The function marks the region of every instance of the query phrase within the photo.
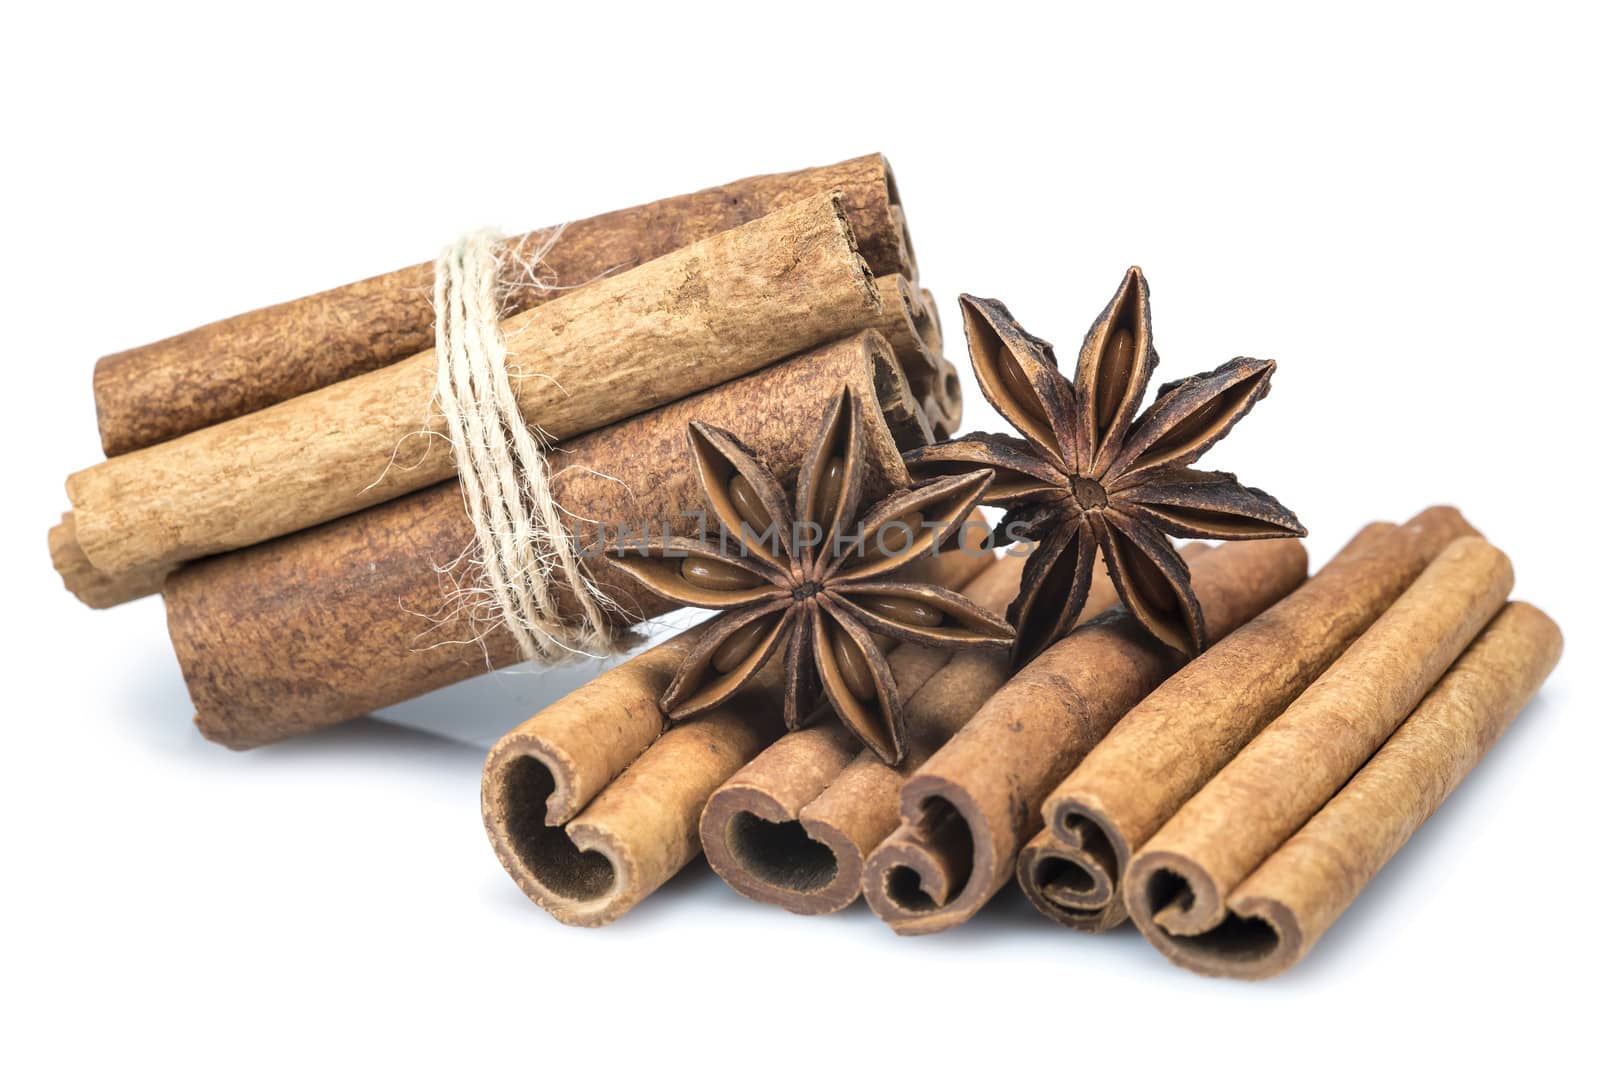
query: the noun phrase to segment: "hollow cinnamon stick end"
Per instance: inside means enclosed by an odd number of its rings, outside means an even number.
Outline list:
[[[933,934],[963,923],[978,911],[1010,871],[1000,872],[996,847],[985,820],[969,820],[967,813],[979,810],[970,795],[955,781],[923,772],[909,780],[901,792],[901,825],[868,856],[861,889],[873,911],[899,935]]]
[[[485,764],[481,796],[482,819],[491,845],[499,861],[526,896],[564,924],[596,927],[610,922],[627,910],[616,895],[621,879],[615,844],[596,839],[581,849],[563,828],[549,824],[549,813],[570,791],[567,781],[570,769],[535,738],[513,733],[496,744]]]
[[[772,795],[751,786],[729,784],[712,795],[701,818],[701,842],[709,865],[733,890],[758,903],[776,905],[798,915],[826,915],[847,908],[858,897],[862,871],[861,853],[830,833],[830,828],[803,825],[795,813],[782,810]]]
[[[1126,866],[1128,850],[1112,823],[1074,803],[1047,800],[1044,810],[1046,826],[1024,848],[1018,857],[1017,880],[1027,899],[1046,917],[1077,930],[1098,933],[1117,927],[1128,918],[1117,877]]]
[[[860,751],[860,745],[848,731],[834,723],[789,733],[752,760],[712,793],[699,820],[699,834],[709,865],[730,886],[746,898],[808,916],[834,912],[849,905],[857,895],[861,874],[859,851],[824,827],[818,836],[800,822],[801,809],[820,795]]]

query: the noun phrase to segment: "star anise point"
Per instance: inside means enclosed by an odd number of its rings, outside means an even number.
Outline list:
[[[1188,569],[1167,538],[1171,535],[1211,539],[1304,536],[1305,530],[1291,511],[1262,491],[1241,485],[1231,474],[1192,471],[1189,467],[1231,430],[1269,389],[1276,362],[1241,358],[1160,388],[1150,408],[1138,412],[1158,362],[1152,338],[1148,284],[1134,266],[1084,337],[1073,381],[1060,374],[1049,346],[1020,327],[1001,302],[963,295],[961,303],[972,361],[982,392],[1023,437],[978,434],[917,450],[906,457],[915,474],[948,474],[987,467],[997,472],[983,503],[1007,507],[999,540],[1030,540],[1037,543],[1024,572],[1021,592],[1007,611],[1017,633],[1012,662],[1024,664],[1072,627],[1081,613],[1095,560],[1102,556],[1127,610],[1161,641],[1194,655],[1206,646],[1203,612],[1189,585]]]
[[[883,649],[896,640],[954,648],[1005,647],[1014,636],[1009,625],[948,589],[898,578],[901,569],[935,551],[984,495],[994,477],[988,469],[934,477],[871,503],[862,499],[869,472],[861,435],[862,403],[847,387],[834,402],[798,473],[793,508],[778,482],[733,436],[700,423],[690,426],[690,442],[708,506],[736,551],[725,552],[706,541],[669,537],[619,549],[613,561],[647,588],[673,601],[721,610],[684,660],[662,700],[672,719],[713,708],[740,692],[782,648],[785,660],[784,719],[791,730],[809,719],[819,687],[845,725],[888,764],[905,758],[904,710]]]

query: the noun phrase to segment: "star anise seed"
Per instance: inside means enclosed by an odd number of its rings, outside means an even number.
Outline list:
[[[622,548],[612,560],[649,589],[675,602],[720,610],[682,664],[662,699],[663,710],[674,719],[711,709],[742,689],[781,648],[785,649],[785,722],[793,730],[808,718],[819,686],[843,723],[887,764],[900,763],[907,747],[903,708],[884,650],[895,641],[955,648],[1005,647],[1015,635],[1007,623],[947,589],[897,576],[904,567],[929,555],[948,533],[959,528],[991,483],[992,471],[980,470],[942,477],[894,493],[868,507],[862,499],[869,472],[861,433],[862,403],[847,387],[834,401],[800,469],[794,509],[777,481],[733,435],[697,422],[689,427],[691,450],[710,511],[720,522],[727,551],[714,540],[668,537]]]
[[[1167,535],[1212,539],[1245,539],[1302,536],[1307,533],[1294,514],[1265,492],[1241,485],[1233,475],[1187,469],[1231,429],[1268,390],[1274,362],[1235,358],[1217,369],[1162,386],[1152,406],[1137,414],[1158,361],[1152,342],[1148,288],[1140,271],[1131,267],[1114,297],[1084,337],[1073,382],[1060,373],[1052,346],[1024,330],[1001,302],[963,295],[960,300],[973,367],[984,395],[1022,435],[974,434],[907,453],[907,461],[918,478],[990,469],[996,472],[983,503],[1007,507],[1001,538],[1038,542],[1024,569],[1021,591],[1007,612],[1018,634],[1011,656],[1015,667],[1032,659],[1077,623],[1098,555],[1102,555],[1123,602],[1144,627],[1167,644],[1194,655],[1207,644],[1203,614],[1190,586],[1188,570]]]

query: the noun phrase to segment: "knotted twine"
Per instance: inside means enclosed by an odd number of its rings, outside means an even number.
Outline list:
[[[500,233],[484,229],[464,236],[443,251],[435,263],[434,293],[437,378],[436,401],[449,432],[465,505],[474,529],[474,555],[495,611],[495,623],[511,632],[524,658],[552,664],[573,654],[609,655],[620,649],[606,613],[616,605],[594,584],[551,491],[546,434],[525,420],[516,404],[500,322],[503,260],[509,251]],[[556,231],[523,263],[527,285],[550,288],[536,276],[539,261],[560,233]],[[563,617],[558,610],[557,590],[569,590],[579,610],[577,622]]]

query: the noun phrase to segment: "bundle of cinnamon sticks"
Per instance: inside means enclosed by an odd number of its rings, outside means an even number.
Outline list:
[[[906,760],[890,768],[836,721],[783,733],[784,659],[776,656],[726,703],[669,727],[662,698],[700,636],[692,630],[622,662],[500,739],[482,770],[482,816],[495,853],[526,895],[564,923],[599,926],[625,915],[698,855],[743,896],[809,916],[840,911],[861,898],[898,934],[943,932],[972,918],[1014,877],[1039,912],[1067,927],[1098,933],[1130,920],[1168,958],[1199,973],[1258,978],[1292,967],[1477,762],[1551,672],[1561,652],[1560,630],[1535,607],[1510,602],[1511,564],[1452,508],[1436,507],[1403,524],[1372,523],[1311,577],[1298,539],[1189,544],[1182,549],[1205,639],[1183,648],[1157,638],[1102,573],[1090,579],[1081,623],[1023,662],[988,647],[881,646],[905,712]],[[463,554],[482,534],[455,480],[457,456],[440,442],[430,265],[424,264],[217,323],[99,361],[93,387],[106,460],[67,479],[71,507],[48,540],[66,588],[97,609],[159,592],[201,733],[228,747],[249,748],[331,725],[523,658],[526,647],[474,611],[478,561]],[[549,496],[573,525],[690,535],[703,512],[688,426],[715,425],[793,489],[813,434],[843,386],[864,403],[856,438],[880,491],[912,483],[903,453],[951,436],[962,406],[931,296],[921,288],[893,175],[880,155],[750,179],[509,239],[499,262],[511,404],[551,442]],[[922,580],[996,614],[1018,599],[1026,561],[970,543],[927,559]],[[621,629],[673,605],[599,556],[593,574],[611,623]],[[550,590],[558,615],[579,612],[573,588]]]
[[[1103,575],[1097,577],[1084,623],[1008,680],[1005,654],[898,648],[889,657],[906,700],[913,743],[905,766],[888,768],[832,724],[778,736],[776,679],[699,722],[696,734],[662,730],[657,701],[693,636],[672,641],[598,678],[500,740],[485,763],[483,821],[497,856],[528,896],[564,922],[591,926],[615,921],[703,850],[714,871],[743,896],[808,916],[839,911],[861,896],[898,934],[936,933],[970,920],[1013,876],[1043,914],[1080,931],[1107,931],[1129,917],[1167,957],[1200,973],[1258,978],[1284,971],[1302,956],[1485,753],[1549,674],[1561,652],[1560,630],[1536,607],[1510,602],[1511,565],[1452,508],[1431,508],[1404,525],[1373,523],[1307,581],[1305,550],[1294,540],[1185,547],[1212,647],[1190,662],[1134,624]],[[940,576],[980,604],[1003,604],[1017,591],[1022,559],[1004,555]]]
[[[469,567],[445,573],[474,539],[436,404],[431,264],[424,264],[240,316],[100,360],[93,384],[105,461],[68,477],[71,510],[50,533],[50,554],[68,589],[92,607],[107,607],[160,591],[201,732],[230,747],[250,747],[350,718],[523,657],[517,646],[460,598],[483,581]],[[938,313],[919,279],[893,174],[881,156],[749,179],[531,233],[505,243],[500,311],[516,408],[553,442],[551,494],[563,515],[604,530],[690,523],[699,506],[682,434],[690,419],[713,421],[741,438],[777,472],[793,472],[822,402],[845,382],[867,399],[869,448],[879,461],[952,433],[960,418],[959,384],[943,355]],[[598,566],[598,583],[624,625],[667,608],[624,577]]]

